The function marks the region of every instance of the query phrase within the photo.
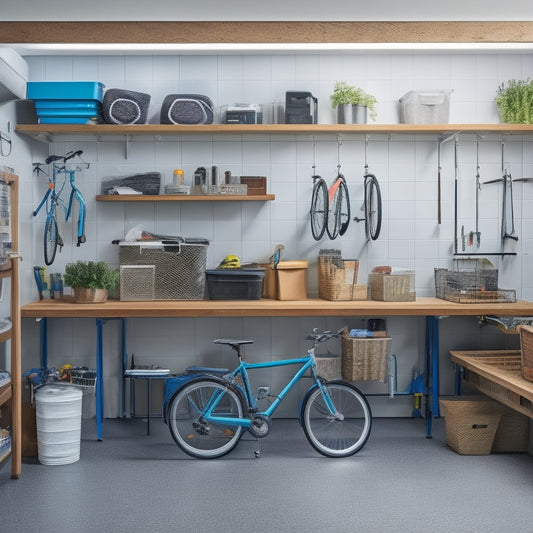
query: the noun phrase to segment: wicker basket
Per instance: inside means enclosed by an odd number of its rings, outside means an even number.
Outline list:
[[[341,379],[341,357],[333,354],[331,355],[327,355],[316,355],[316,370],[318,375],[323,378],[327,380]]]
[[[370,296],[372,300],[383,301],[416,301],[415,282],[415,271],[404,271],[401,273],[390,273],[374,272],[369,274]]]
[[[359,260],[344,260],[340,256],[330,255],[321,255],[318,260],[318,275],[319,297],[323,299],[344,301],[353,300],[367,300],[367,285],[357,285]]]
[[[343,378],[349,381],[359,381],[374,380],[385,382],[387,377],[388,363],[391,347],[391,337],[375,338],[350,338],[346,332],[342,337],[342,374]]]
[[[519,327],[521,351],[521,369],[523,378],[529,381],[533,381],[533,327],[524,325]]]
[[[446,441],[449,447],[461,455],[487,455],[491,453],[496,433],[503,413],[492,400],[476,396],[457,398],[446,400],[439,400],[444,413]]]

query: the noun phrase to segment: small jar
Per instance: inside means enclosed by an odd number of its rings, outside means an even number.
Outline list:
[[[181,169],[175,169],[173,172],[173,184],[174,186],[178,186],[183,185],[184,181],[184,171]]]

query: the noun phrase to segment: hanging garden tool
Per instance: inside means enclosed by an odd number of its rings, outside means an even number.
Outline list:
[[[469,244],[474,246],[479,249],[480,243],[481,234],[479,230],[479,192],[481,187],[480,182],[480,176],[479,153],[479,139],[477,139],[476,144],[476,180],[475,184],[476,188],[475,201],[475,232],[470,232],[469,237]]]
[[[275,247],[273,254],[270,256],[269,260],[271,268],[276,269],[281,259],[281,256],[284,249],[284,245],[282,244],[277,244]]]
[[[441,173],[442,169],[441,164],[441,143],[439,140],[438,145],[438,181],[438,194],[437,203],[438,201],[437,210],[437,214],[438,224],[441,224]]]
[[[515,230],[514,219],[513,196],[512,187],[513,179],[505,164],[504,157],[504,152],[505,146],[502,138],[501,147],[501,159],[502,177],[484,182],[486,184],[501,182],[503,183],[502,208],[502,219],[501,234],[502,242],[509,238],[518,242],[518,237]]]
[[[427,393],[426,387],[424,385],[424,375],[419,373],[418,368],[413,368],[413,378],[407,387],[406,392],[414,395],[414,408],[412,413],[412,417],[417,418],[422,418],[421,410],[422,396]]]

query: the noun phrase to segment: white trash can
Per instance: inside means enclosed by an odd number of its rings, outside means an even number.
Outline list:
[[[57,465],[70,464],[78,461],[80,457],[82,398],[82,389],[69,385],[56,384],[58,385],[46,385],[38,389],[35,394],[37,439],[38,449],[38,459],[41,464],[48,465]]]

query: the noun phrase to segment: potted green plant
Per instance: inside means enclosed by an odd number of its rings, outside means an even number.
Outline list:
[[[367,123],[367,114],[374,121],[377,116],[376,108],[377,100],[374,96],[368,93],[362,89],[346,82],[336,82],[330,99],[333,107],[338,109],[338,122],[347,124],[354,123]]]
[[[97,262],[89,261],[79,261],[66,265],[65,270],[64,283],[72,288],[74,293],[74,301],[77,303],[101,303],[106,301],[108,296],[109,291],[115,288],[118,282],[119,276],[118,270],[112,268],[106,263],[102,261]]]
[[[497,92],[496,103],[500,111],[503,123],[525,124],[529,124],[533,123],[533,83],[530,79],[522,80],[511,79],[506,83],[502,83],[498,88]]]

